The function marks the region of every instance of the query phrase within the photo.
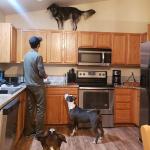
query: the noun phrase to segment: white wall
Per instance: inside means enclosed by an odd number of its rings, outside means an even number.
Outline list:
[[[95,31],[103,31],[110,32],[108,31],[121,32],[143,32],[147,31],[147,24],[150,23],[150,10],[149,8],[150,4],[150,0],[102,0],[102,1],[94,3],[89,3],[80,5],[76,5],[73,7],[76,7],[82,10],[92,9],[96,10],[96,14],[94,15],[90,18],[86,20],[85,21],[82,17],[78,25],[78,30]],[[25,19],[20,15],[17,14],[11,15],[6,16],[6,22],[10,22],[19,28],[30,28],[51,29],[57,29],[57,24],[56,22],[48,12],[47,10],[39,10],[41,11],[37,11],[31,12],[26,14],[27,18]],[[65,29],[67,30],[71,30],[71,25],[69,20],[65,24]]]
[[[5,22],[5,17],[4,13],[0,11],[0,22]]]

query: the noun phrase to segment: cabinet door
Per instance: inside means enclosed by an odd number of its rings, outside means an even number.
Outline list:
[[[26,92],[25,91],[22,93],[21,94],[19,97],[20,100],[18,112],[18,117],[17,128],[16,137],[16,141],[17,143],[22,134],[24,129],[25,114],[26,104]]]
[[[11,26],[11,38],[10,36],[11,40],[10,50],[11,62],[16,62],[17,60],[17,31],[15,27]]]
[[[57,63],[59,64],[63,62],[63,58],[62,60],[63,56],[64,47],[63,43],[64,45],[63,38],[63,32],[59,31],[54,32],[54,31],[50,32],[49,32],[47,36],[47,62],[50,63]]]
[[[139,34],[129,34],[128,37],[128,44],[127,59],[127,65],[139,65],[140,63],[140,45],[141,35]]]
[[[121,33],[114,33],[112,36],[112,64],[122,64],[122,65],[126,64],[126,59],[127,43],[127,34]]]
[[[148,39],[150,42],[150,24],[148,24]]]
[[[140,110],[140,90],[136,89],[133,89],[132,96],[132,107],[133,105],[132,109],[133,123],[137,125],[138,126],[139,126],[139,122]]]
[[[140,43],[146,42],[147,40],[147,33],[143,33],[142,35],[141,33],[141,38]]]
[[[64,32],[64,43],[65,41],[64,46],[64,60],[63,62],[67,64],[77,64],[77,32],[71,32],[67,31],[69,32]]]
[[[62,100],[63,102],[62,97],[61,95],[46,95],[46,124],[60,124],[61,120],[61,116],[62,110],[61,105],[62,107]]]
[[[9,23],[0,23],[0,38],[1,36],[0,45],[0,62],[3,63],[15,62],[16,60],[16,48],[17,36],[16,32],[17,33],[16,29]]]
[[[115,103],[114,116],[115,120],[114,118],[115,123],[132,123],[132,110],[131,99],[132,101],[131,90],[129,89],[115,89]]]
[[[112,34],[110,33],[99,33],[101,32],[97,33],[97,47],[102,48],[111,48],[112,46]]]
[[[96,32],[78,32],[78,47],[92,47],[92,48],[96,47]]]
[[[46,32],[41,30],[35,30],[27,31],[23,30],[22,33],[22,60],[20,61],[23,61],[23,58],[26,52],[31,49],[30,44],[29,46],[29,41],[30,37],[35,36],[43,37],[42,38],[42,43],[41,41],[39,51],[40,54],[43,58],[43,62],[46,62]]]

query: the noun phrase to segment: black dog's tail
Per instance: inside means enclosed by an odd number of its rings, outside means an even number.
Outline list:
[[[92,9],[90,9],[86,11],[82,11],[82,15],[83,14],[85,19],[86,19],[96,13],[96,11]]]

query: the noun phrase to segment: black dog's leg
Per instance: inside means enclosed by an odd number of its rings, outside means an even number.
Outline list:
[[[80,15],[78,14],[73,14],[72,17],[72,22],[73,30],[76,31],[77,29],[77,25],[80,19]]]
[[[75,136],[74,135],[78,128],[78,123],[75,119],[73,122],[73,130],[71,134],[71,136]]]
[[[96,138],[94,142],[95,143],[97,144],[100,137],[100,141],[104,136],[104,131],[102,125],[102,116],[100,115],[98,116],[97,117],[97,118],[95,122],[91,122],[93,129],[94,133],[95,131],[96,137]]]
[[[56,19],[58,27],[59,30],[60,28],[60,26],[59,19]]]
[[[100,133],[98,132],[98,128],[97,127],[93,127],[93,131],[95,132],[96,136],[95,140],[92,142],[97,144],[98,142],[99,136],[100,138]]]

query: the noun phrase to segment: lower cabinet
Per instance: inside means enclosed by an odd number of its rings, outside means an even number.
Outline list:
[[[122,124],[120,123],[134,124],[138,125],[139,121],[139,105],[140,97],[140,93],[138,89],[126,88],[116,88],[115,91],[115,96],[114,113],[114,121],[116,124],[118,123]]]
[[[73,95],[77,97],[77,101],[76,101],[78,104],[78,88],[76,87],[47,87],[46,90],[46,111],[45,124],[68,124],[70,119],[69,120],[68,108],[67,104],[64,98],[64,94],[68,93],[69,94]]]
[[[24,128],[25,116],[26,102],[26,91],[23,91],[19,96],[20,104],[19,102],[18,116],[17,128],[16,137],[16,143],[17,143],[23,132]]]

